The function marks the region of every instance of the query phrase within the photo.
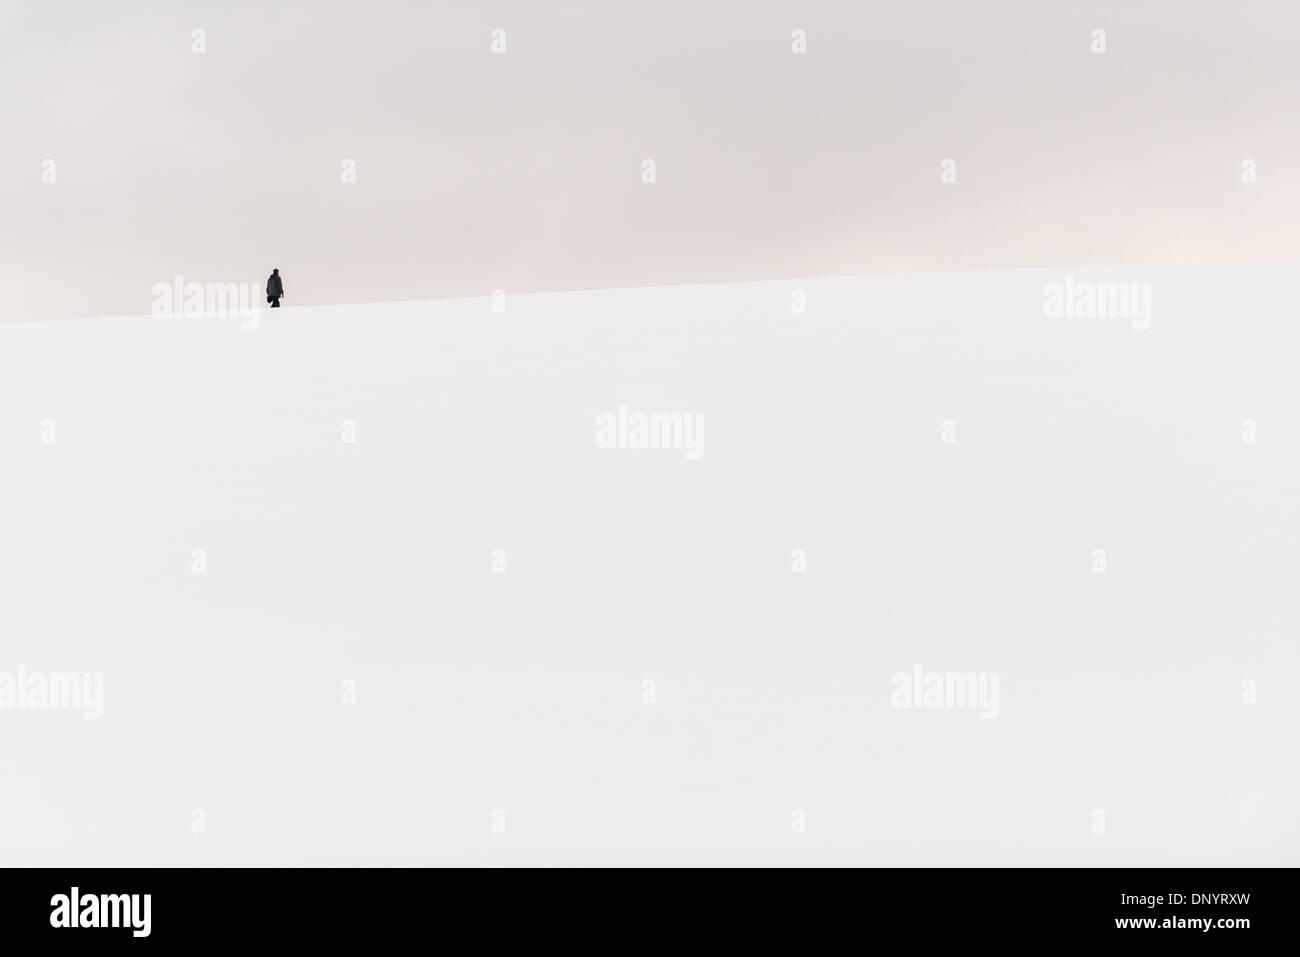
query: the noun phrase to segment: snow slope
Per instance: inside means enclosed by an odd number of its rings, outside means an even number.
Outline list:
[[[1033,271],[642,289],[510,297],[499,315],[487,299],[263,310],[255,330],[223,319],[107,319],[0,325],[0,672],[101,674],[102,717],[38,706],[0,709],[0,862],[16,864],[859,863],[1297,864],[1297,474],[1300,422],[1295,386],[1297,265]],[[1151,283],[1151,321],[1044,317],[1044,285],[1075,280]],[[597,418],[620,409],[701,417],[701,451],[599,447]],[[898,682],[915,671],[998,676],[996,708],[896,708]]]

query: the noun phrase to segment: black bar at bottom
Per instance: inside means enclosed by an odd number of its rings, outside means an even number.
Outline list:
[[[484,869],[141,869],[1,869],[0,923],[6,943],[98,945],[115,941],[136,946],[319,942],[330,947],[399,945],[416,935],[433,941],[509,942],[666,946],[698,942],[701,936],[771,946],[835,941],[945,943],[1131,941],[1139,945],[1183,945],[1194,939],[1234,948],[1244,943],[1290,939],[1293,869],[824,869],[791,877],[789,871],[692,869],[621,870],[597,875],[576,867],[542,875],[539,868],[503,872]]]

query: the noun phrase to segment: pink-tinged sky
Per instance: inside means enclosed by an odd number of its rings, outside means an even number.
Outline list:
[[[280,266],[291,305],[488,295],[494,287],[519,292],[836,275],[1065,265],[1284,260],[1300,259],[1300,60],[1300,6],[1291,0],[1053,3],[1025,0],[980,3],[733,0],[656,0],[652,3],[374,0],[366,2],[0,2],[0,320],[149,313],[154,283],[259,281]],[[807,54],[790,53],[793,29],[807,31]],[[491,31],[506,30],[507,54],[491,53]],[[1242,160],[1257,161],[1258,183],[1242,184]],[[940,163],[956,160],[957,183],[940,183]],[[644,158],[656,160],[657,183],[640,182]],[[192,30],[206,30],[206,53],[191,53]],[[341,183],[343,160],[356,160],[357,183]],[[1095,28],[1106,30],[1106,54],[1090,52]],[[56,161],[56,183],[40,181],[45,159]]]

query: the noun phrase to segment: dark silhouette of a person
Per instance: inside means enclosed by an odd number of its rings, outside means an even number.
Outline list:
[[[272,273],[268,280],[267,287],[267,301],[271,304],[272,308],[276,308],[280,307],[280,298],[284,296],[283,284],[277,267]]]

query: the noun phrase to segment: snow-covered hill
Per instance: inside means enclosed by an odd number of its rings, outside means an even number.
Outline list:
[[[263,310],[254,329],[234,319],[112,319],[0,325],[0,862],[20,864],[734,862],[1296,864],[1297,560],[1299,269],[1296,265],[981,273],[553,294],[492,299]],[[93,709],[69,700],[72,687],[103,690]]]

